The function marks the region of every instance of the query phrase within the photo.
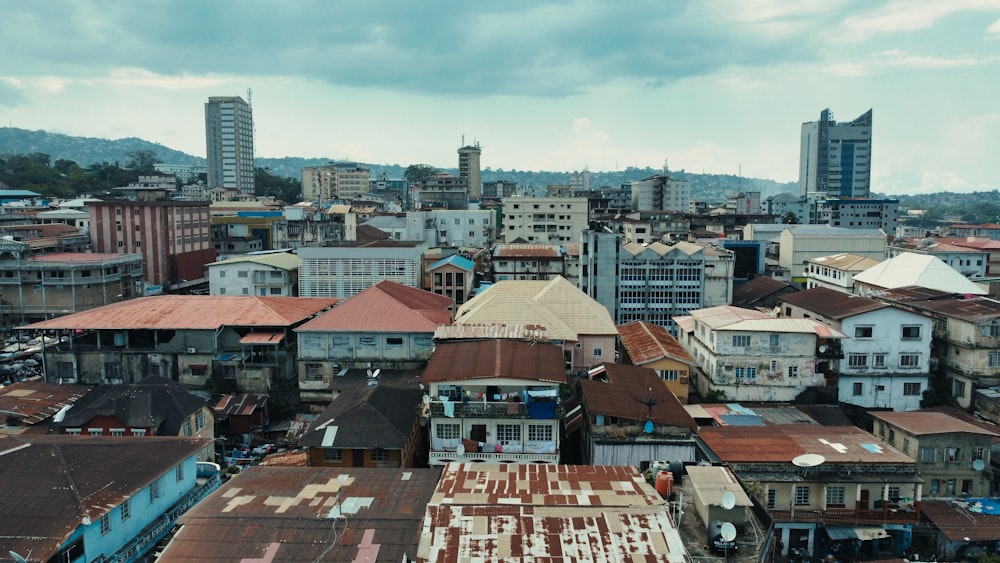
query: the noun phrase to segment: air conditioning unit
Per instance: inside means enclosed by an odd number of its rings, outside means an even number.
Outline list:
[[[189,347],[188,349],[187,347],[187,353],[192,353],[190,354],[197,353],[197,348],[193,347]]]

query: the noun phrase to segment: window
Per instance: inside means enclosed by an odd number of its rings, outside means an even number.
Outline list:
[[[775,360],[771,360],[770,367],[770,371],[773,372],[777,372],[778,370],[778,362]]]
[[[248,272],[244,270],[242,271],[238,271],[237,274],[238,278],[248,278]]]
[[[440,439],[449,440],[461,438],[461,428],[460,424],[439,423],[435,425],[435,434]]]
[[[767,508],[772,510],[776,508],[776,489],[768,489],[767,494]]]
[[[124,436],[124,429],[122,428],[111,428],[110,431],[111,436],[118,437]]]
[[[745,347],[750,345],[750,335],[732,335],[732,346],[737,347]]]
[[[797,506],[805,506],[809,505],[810,499],[810,490],[808,486],[799,485],[795,487],[794,496],[794,504]]]
[[[930,490],[931,495],[937,495],[940,491],[940,479],[931,479]]]
[[[902,327],[901,338],[905,340],[912,340],[920,338],[920,325],[909,325]]]
[[[401,348],[403,344],[403,338],[399,337],[390,337],[386,339],[386,343],[387,347],[392,348]]]
[[[175,481],[179,482],[183,481],[184,477],[184,471],[183,464],[180,464],[175,467]]]
[[[861,382],[855,382],[854,384],[853,382],[853,387],[852,392],[853,396],[861,396],[863,393],[863,383]]]
[[[873,366],[876,368],[885,368],[886,364],[886,353],[877,353],[873,355]]]
[[[755,367],[748,367],[746,373],[748,379],[755,379],[756,377],[757,368]]]
[[[677,381],[679,378],[679,370],[658,370],[658,374],[663,381]]]
[[[305,363],[305,377],[306,381],[323,381],[323,369],[322,364],[318,363]]]
[[[385,449],[376,447],[371,450],[371,461],[388,461],[388,451]]]
[[[182,434],[185,436],[192,436],[192,426],[190,420],[185,420],[182,425]]]
[[[828,486],[826,492],[826,506],[835,505],[844,506],[845,502],[845,486]]]
[[[140,428],[133,428],[132,427],[131,432],[133,436],[144,436],[146,433],[146,429]]]
[[[848,359],[848,363],[849,367],[856,368],[861,368],[867,366],[867,355],[863,354],[849,354]]]
[[[200,430],[204,428],[206,424],[206,417],[204,411],[198,411],[195,416],[195,426],[196,430]]]
[[[603,355],[603,350],[600,348],[594,348],[593,351],[593,355],[595,358],[604,356]]]
[[[102,535],[109,533],[111,529],[110,518],[110,514],[104,514],[100,519],[100,531]]]
[[[92,436],[101,436],[103,433],[103,429],[101,428],[88,428],[88,433]]]
[[[124,521],[129,519],[131,515],[130,504],[130,499],[125,499],[121,505],[121,520]]]
[[[873,326],[856,326],[855,331],[854,338],[872,338],[873,334]]]
[[[955,492],[956,479],[949,479],[946,483],[946,494],[949,496],[954,496]]]
[[[955,447],[949,447],[945,449],[946,453],[946,461],[951,462],[957,462],[961,460],[961,448]]]
[[[903,441],[903,446],[902,448],[904,453],[909,453],[910,446],[910,442],[908,438],[904,438]]]
[[[521,426],[517,424],[497,424],[497,439],[500,444],[516,443],[521,441]]]
[[[530,424],[528,427],[528,441],[553,441],[553,430],[551,425],[544,425]]]
[[[919,367],[920,358],[919,354],[900,354],[900,368],[908,368]]]
[[[953,383],[953,396],[957,398],[966,396],[965,395],[966,381],[954,380]]]
[[[901,497],[901,491],[899,486],[888,486],[888,497],[891,502],[898,502]]]
[[[985,448],[973,448],[971,458],[973,461],[977,460],[981,460],[985,461],[986,457],[985,456]]]
[[[770,347],[775,348],[779,346],[780,344],[780,335],[776,334],[772,334],[770,335],[769,336],[769,343]]]
[[[789,366],[788,369],[788,376],[791,377],[797,377],[798,375],[798,366]]]
[[[996,351],[989,352],[988,366],[992,368],[1000,367],[1000,352]]]
[[[150,504],[155,503],[156,500],[162,496],[161,485],[160,480],[158,479],[151,483],[149,489],[150,493]]]
[[[906,395],[912,396],[921,394],[921,386],[920,382],[906,382],[903,386],[903,394]]]
[[[744,376],[744,368],[742,367],[736,367],[735,370],[735,377],[738,379],[742,379]]]
[[[920,463],[931,463],[936,462],[936,448],[928,447],[920,447]]]

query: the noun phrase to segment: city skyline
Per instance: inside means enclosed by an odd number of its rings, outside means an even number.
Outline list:
[[[198,156],[206,157],[203,104],[211,96],[240,96],[253,102],[256,156],[345,159],[376,164],[427,164],[451,169],[459,146],[480,143],[483,169],[618,171],[630,166],[678,169],[798,182],[800,127],[828,107],[839,122],[874,109],[871,191],[887,195],[995,189],[1000,175],[1000,114],[990,99],[999,82],[1000,0],[960,0],[950,3],[845,1],[814,4],[733,1],[707,2],[640,2],[621,5],[600,2],[473,4],[440,8],[405,3],[293,4],[202,3],[187,1],[111,4],[92,1],[25,4],[10,8],[4,27],[11,48],[0,60],[0,124],[72,135],[108,138],[138,137]]]

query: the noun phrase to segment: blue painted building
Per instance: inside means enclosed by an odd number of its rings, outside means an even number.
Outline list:
[[[105,562],[132,563],[147,554],[172,528],[176,519],[195,503],[219,485],[219,466],[197,462],[198,452],[207,445],[205,439],[154,437],[79,437],[59,435],[31,436],[0,437],[0,498],[4,499],[5,507],[0,516],[0,553],[16,553],[32,561]]]

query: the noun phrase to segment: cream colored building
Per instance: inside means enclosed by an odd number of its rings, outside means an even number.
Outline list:
[[[366,166],[355,162],[333,162],[328,165],[302,168],[302,182],[303,200],[326,202],[339,199],[351,200],[368,191],[371,179],[370,169]]]
[[[579,242],[582,232],[588,227],[589,213],[589,206],[587,198],[563,197],[513,197],[504,200],[502,209],[505,241],[511,242],[518,238],[530,243],[556,243]]]

